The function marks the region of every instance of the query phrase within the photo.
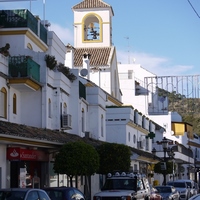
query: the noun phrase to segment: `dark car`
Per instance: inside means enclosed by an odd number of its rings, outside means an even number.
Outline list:
[[[180,196],[180,195],[178,191],[174,186],[155,186],[155,187],[158,191],[160,195],[161,195],[163,200],[179,200]]]
[[[200,194],[197,194],[193,196],[188,199],[189,200],[200,200]]]
[[[44,189],[49,196],[51,200],[75,200],[73,199],[80,200],[85,200],[85,196],[79,189],[72,187],[50,187],[48,188],[44,188]]]
[[[162,200],[163,198],[162,197],[156,188],[151,185],[150,186],[150,192],[151,192],[150,196],[150,200]]]
[[[7,189],[0,189],[0,200],[37,200],[50,200],[49,196],[47,194],[44,190],[39,189],[25,188],[11,188]]]

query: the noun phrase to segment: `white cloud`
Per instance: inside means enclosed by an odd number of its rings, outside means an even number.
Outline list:
[[[171,64],[171,60],[169,58],[161,57],[156,56],[151,54],[140,52],[133,52],[135,53],[129,52],[117,51],[117,58],[118,62],[122,63],[135,63],[139,64],[144,68],[153,73],[160,76],[179,76],[187,74],[192,74],[190,73],[194,68],[194,67],[190,65],[177,65]]]
[[[64,28],[61,26],[57,24],[51,23],[51,25],[49,29],[50,30],[55,32],[57,36],[61,39],[61,40],[66,46],[69,43],[73,45],[73,40],[74,36],[73,31],[68,28]]]

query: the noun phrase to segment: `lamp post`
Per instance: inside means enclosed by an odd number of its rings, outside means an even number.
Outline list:
[[[169,147],[168,146],[168,142],[167,138],[164,137],[161,142],[164,154],[163,161],[161,166],[161,170],[163,170],[163,176],[164,180],[163,181],[163,185],[166,185],[166,174],[167,176],[166,172],[167,168],[166,165],[167,167],[167,162],[170,157],[171,158],[175,157],[174,156],[174,151]],[[156,149],[154,148],[153,147],[152,152],[155,156],[156,152]],[[174,175],[174,164],[173,166],[173,177]],[[166,156],[166,155],[167,153],[169,157],[168,159]]]
[[[163,175],[164,176],[163,185],[166,185],[166,165],[167,161],[166,158],[166,154],[168,147],[168,140],[164,137],[162,141],[162,145],[164,154],[164,164],[165,168],[163,172],[164,172]]]

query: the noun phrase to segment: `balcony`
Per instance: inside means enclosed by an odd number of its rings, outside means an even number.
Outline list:
[[[28,28],[32,31],[46,44],[47,44],[47,30],[41,22],[26,9],[21,9],[19,10],[0,10],[0,27],[3,28]],[[38,27],[38,23],[40,23],[39,25]]]
[[[26,56],[14,56],[9,58],[9,83],[10,85],[18,90],[23,91],[25,91],[29,90],[34,91],[38,90],[41,86],[40,82],[39,84],[40,78],[40,65],[39,65],[30,58],[32,57]]]

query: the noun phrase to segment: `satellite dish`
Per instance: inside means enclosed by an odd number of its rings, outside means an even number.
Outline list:
[[[80,72],[81,76],[87,76],[88,74],[88,70],[84,68],[83,70],[82,68]]]

